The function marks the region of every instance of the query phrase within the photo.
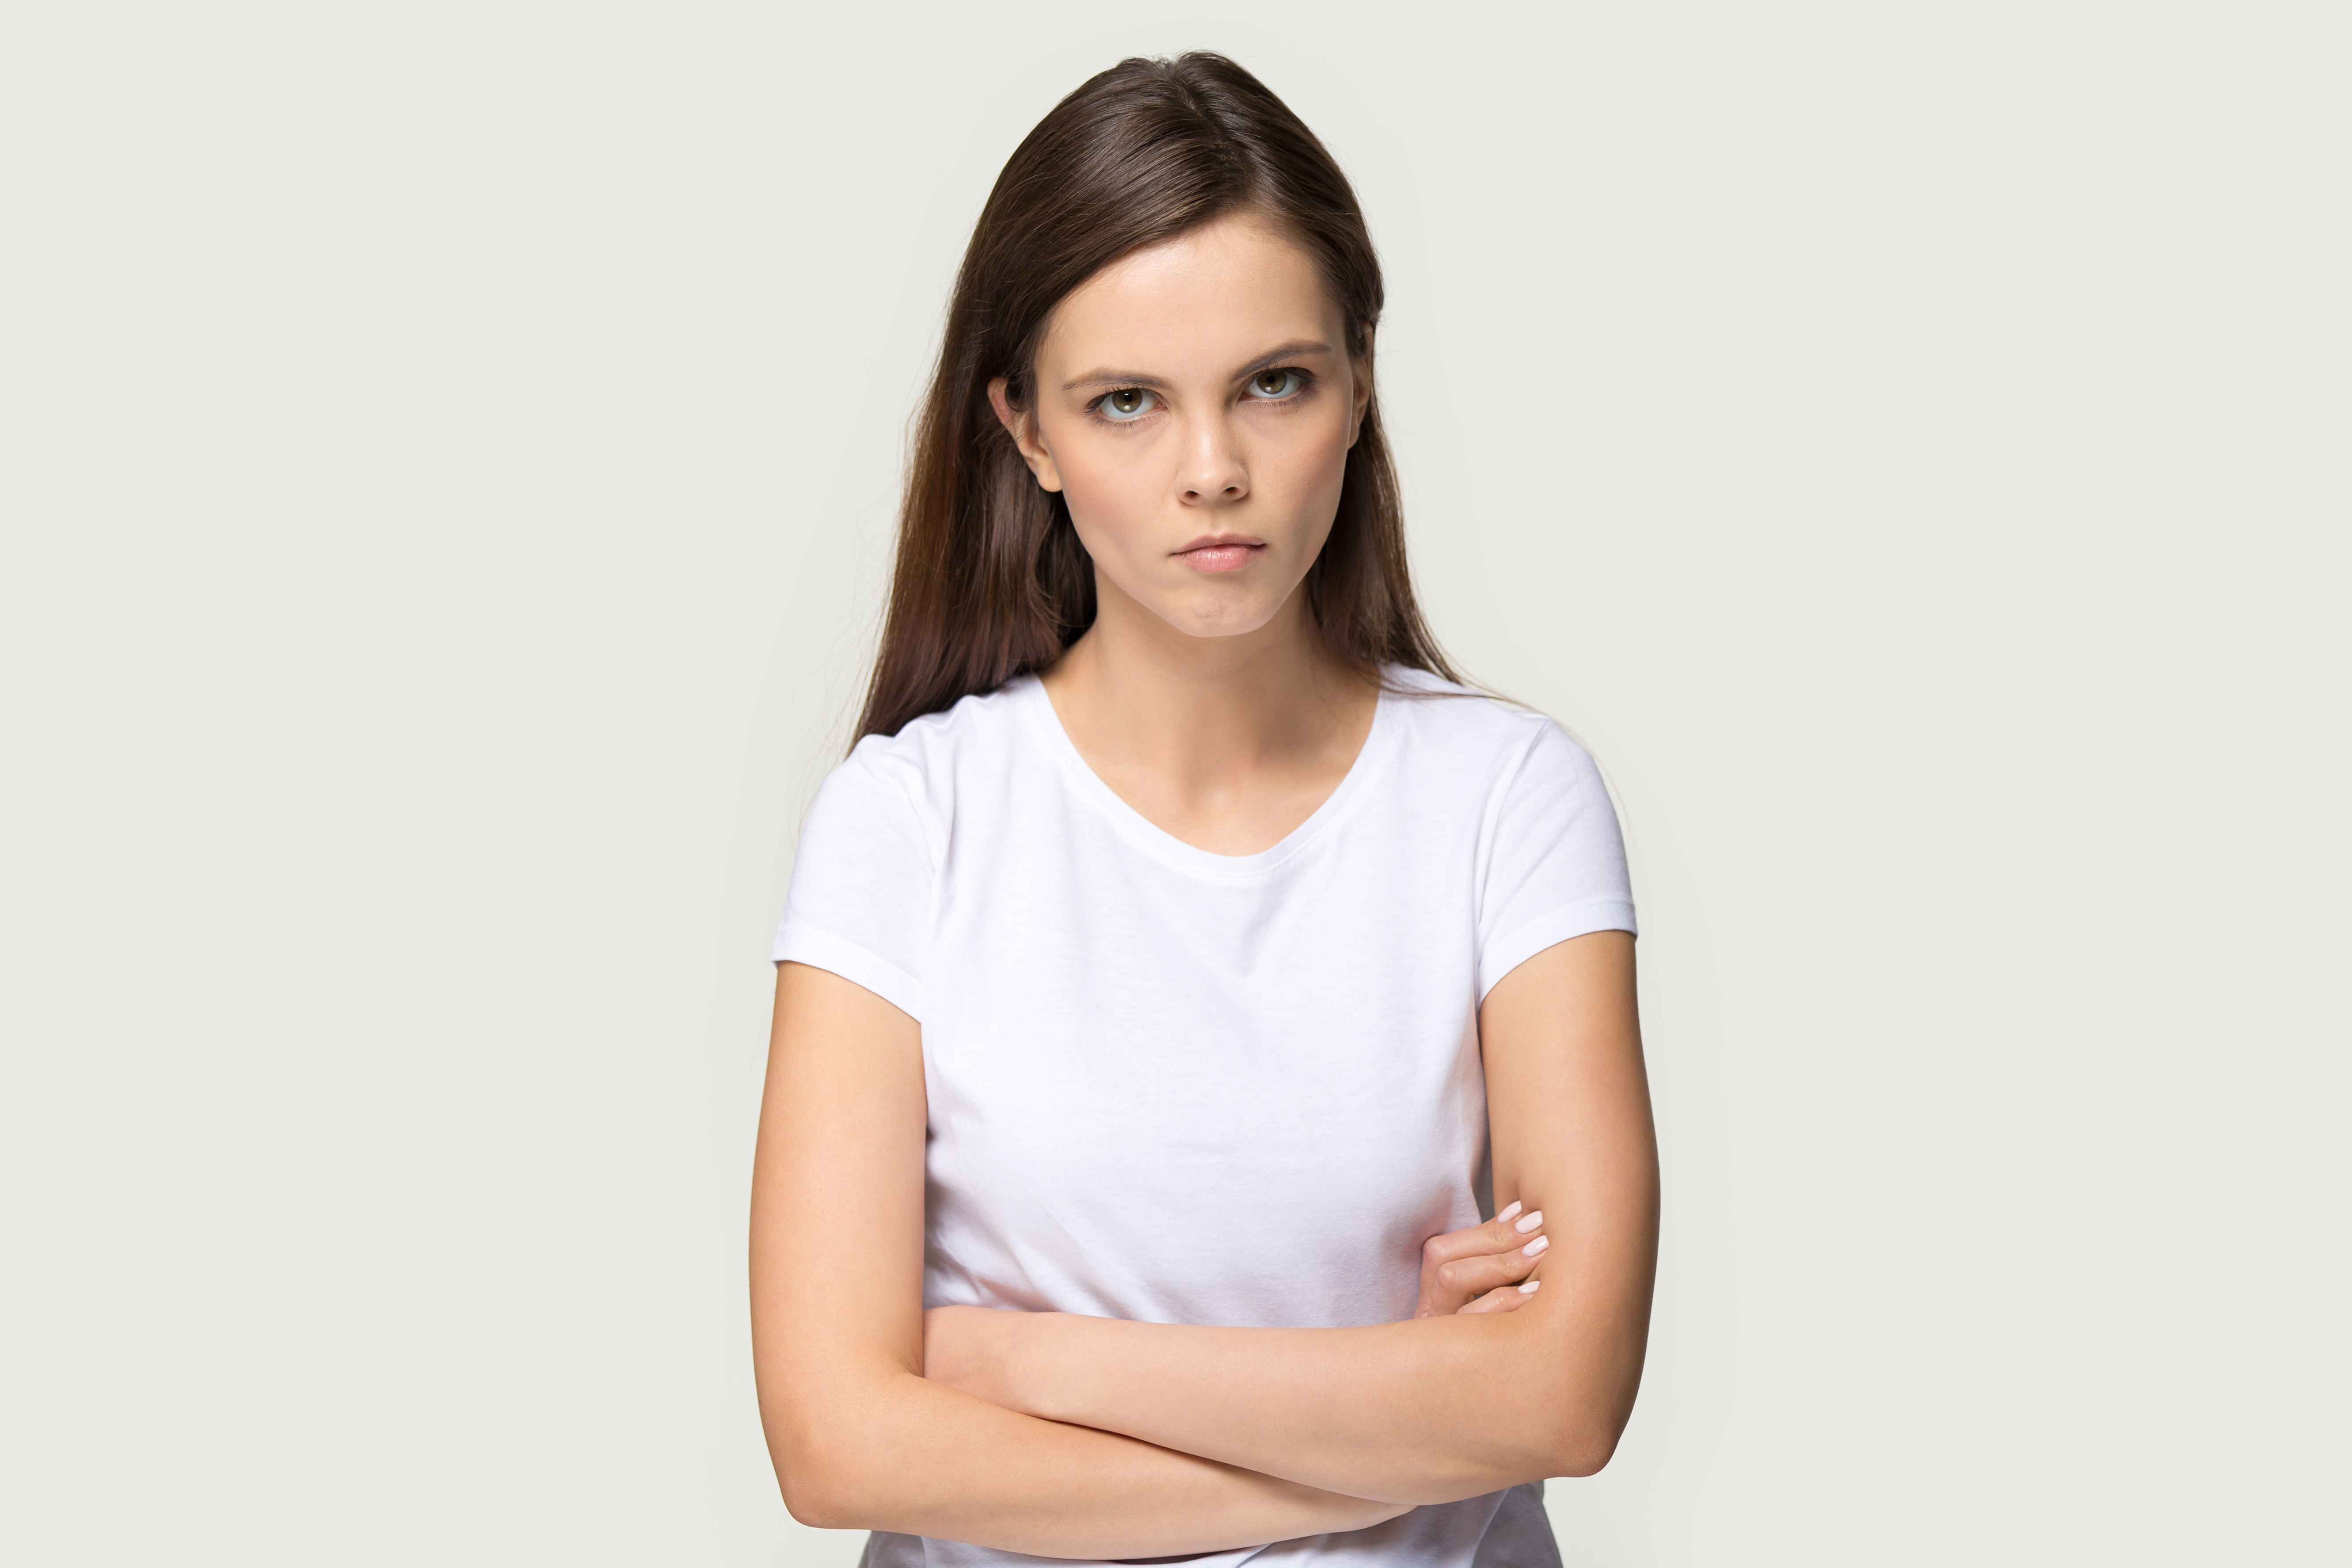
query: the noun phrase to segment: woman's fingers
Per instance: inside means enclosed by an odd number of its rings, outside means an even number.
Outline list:
[[[1456,1310],[1497,1287],[1518,1284],[1529,1276],[1549,1247],[1549,1237],[1538,1236],[1529,1242],[1505,1253],[1458,1258],[1438,1267],[1432,1279],[1429,1302],[1434,1315]]]
[[[1540,1280],[1530,1279],[1516,1286],[1504,1286],[1485,1293],[1459,1310],[1462,1314],[1512,1311],[1530,1300],[1540,1285]]]
[[[1433,1237],[1424,1245],[1416,1317],[1455,1312],[1489,1290],[1524,1279],[1541,1257],[1549,1241],[1542,1232],[1542,1212],[1522,1214],[1515,1202],[1490,1222]]]
[[[1423,1247],[1424,1265],[1444,1264],[1460,1258],[1507,1252],[1519,1247],[1541,1233],[1544,1217],[1541,1210],[1521,1215],[1516,1203],[1493,1221],[1430,1238]]]

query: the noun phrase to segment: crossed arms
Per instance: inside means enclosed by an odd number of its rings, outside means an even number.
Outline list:
[[[1479,1495],[1540,1477],[1588,1475],[1604,1465],[1633,1407],[1646,1340],[1657,1221],[1656,1161],[1634,1004],[1632,937],[1610,931],[1567,941],[1530,959],[1493,987],[1480,1013],[1496,1200],[1545,1215],[1538,1292],[1523,1295],[1495,1273],[1520,1237],[1508,1223],[1433,1239],[1423,1279],[1427,1317],[1375,1327],[1306,1330],[1206,1328],[952,1308],[921,1311],[925,1101],[918,1025],[850,981],[796,963],[782,964],[755,1172],[751,1247],[753,1337],[762,1419],[787,1506],[803,1523],[924,1534],[1049,1557],[1116,1558],[1173,1555],[1369,1527],[1415,1506]]]

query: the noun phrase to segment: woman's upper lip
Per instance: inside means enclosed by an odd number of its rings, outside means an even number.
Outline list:
[[[1254,536],[1236,534],[1216,534],[1198,537],[1172,552],[1184,553],[1205,548],[1229,546],[1263,547],[1265,541]]]

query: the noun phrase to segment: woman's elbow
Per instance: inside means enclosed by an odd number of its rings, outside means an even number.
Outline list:
[[[872,1529],[877,1503],[876,1478],[856,1458],[875,1446],[858,1440],[856,1414],[836,1411],[821,1434],[808,1422],[776,1422],[770,1426],[769,1448],[782,1499],[789,1514],[803,1525],[825,1529]]]
[[[1541,1415],[1532,1424],[1540,1434],[1541,1457],[1547,1477],[1579,1479],[1598,1475],[1612,1460],[1633,1413],[1640,1384],[1642,1346],[1638,1339],[1606,1361],[1573,1353],[1559,1359],[1557,1377],[1546,1380],[1536,1391]]]
[[[1563,1400],[1546,1434],[1542,1458],[1547,1477],[1582,1479],[1597,1474],[1610,1463],[1631,1413],[1579,1406],[1580,1402]]]
[[[782,1500],[791,1518],[807,1527],[828,1529],[856,1528],[853,1484],[820,1454],[794,1445],[771,1445],[772,1458]]]
[[[1586,1424],[1557,1436],[1548,1459],[1547,1473],[1554,1478],[1582,1479],[1596,1475],[1609,1464],[1618,1442],[1621,1429],[1613,1426],[1596,1426]]]

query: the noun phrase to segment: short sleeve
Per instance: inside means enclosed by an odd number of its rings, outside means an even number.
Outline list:
[[[874,754],[870,740],[831,773],[820,789],[803,826],[772,957],[826,970],[859,984],[919,1020],[919,988],[929,937],[935,862],[915,800],[887,759]]]
[[[1557,724],[1544,719],[1501,792],[1488,836],[1478,916],[1478,993],[1480,999],[1507,973],[1545,949],[1574,937],[1602,930],[1636,931],[1625,857],[1617,817],[1591,756]]]

